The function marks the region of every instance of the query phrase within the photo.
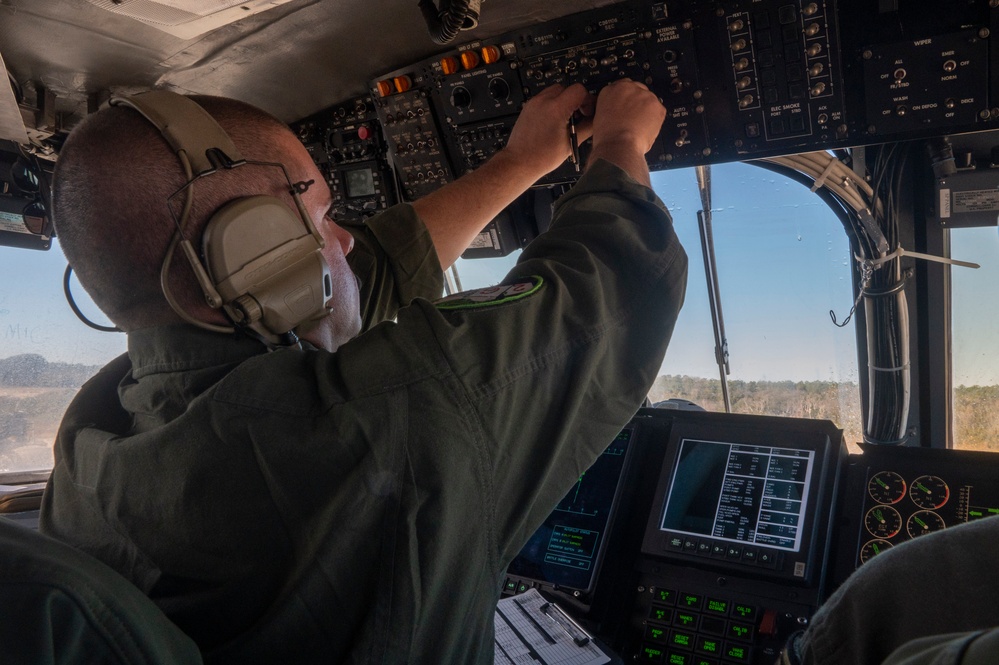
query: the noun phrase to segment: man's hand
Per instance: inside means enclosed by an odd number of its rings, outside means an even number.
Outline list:
[[[590,162],[601,157],[622,168],[638,182],[649,185],[649,177],[644,155],[653,144],[665,115],[665,109],[643,84],[623,80],[610,85],[601,92],[593,120],[594,98],[582,85],[576,84],[567,88],[557,85],[547,88],[527,102],[512,131],[506,146],[478,169],[414,202],[413,206],[424,222],[431,236],[442,267],[446,269],[468,246],[478,232],[504,208],[538,180],[561,165],[571,153],[568,131],[568,120],[578,112],[581,117],[576,126],[577,140],[582,142],[593,136],[595,143]]]
[[[590,120],[596,99],[581,84],[574,84],[568,88],[558,85],[549,86],[526,103],[511,133],[506,147],[502,152],[536,174],[540,178],[560,166],[569,156],[571,151],[568,135],[568,122],[577,111],[583,118],[576,124],[577,139],[580,144],[590,137]]]
[[[644,156],[652,147],[666,117],[666,110],[655,95],[642,83],[622,79],[607,86],[599,94],[592,126],[593,148],[589,157],[590,163],[602,158],[622,168],[637,181],[650,186],[649,174]]]

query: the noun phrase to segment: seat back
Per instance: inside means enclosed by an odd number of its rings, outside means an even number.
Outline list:
[[[197,646],[170,621],[157,606],[127,580],[99,561],[69,546],[4,518],[0,518],[0,659],[5,663],[22,663],[35,665],[97,663],[116,665],[200,664],[202,660]]]

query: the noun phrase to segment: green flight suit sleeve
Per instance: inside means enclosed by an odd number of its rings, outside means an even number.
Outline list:
[[[361,223],[342,225],[354,236],[355,246],[346,259],[360,282],[363,331],[383,321],[395,318],[397,311],[417,298],[434,299],[439,297],[443,289],[443,274],[430,234],[411,206],[407,204],[399,204]]]
[[[993,566],[980,564],[992,555],[999,530],[999,520],[988,518],[961,524],[902,543],[880,554],[857,569],[815,613],[807,630],[792,637],[783,654],[783,663],[790,665],[838,665],[842,663],[882,663],[894,653],[894,663],[938,663],[931,658],[921,660],[915,655],[920,647],[930,648],[938,640],[940,653],[947,653],[946,643],[958,643],[965,638],[976,639],[970,631],[988,631],[999,625],[999,607],[994,600],[999,584],[999,571]],[[927,636],[938,636],[925,643],[915,642]],[[939,663],[962,662],[943,659]]]
[[[490,300],[489,291],[472,292],[465,298],[443,300],[428,318],[444,357],[464,390],[472,421],[478,424],[482,444],[481,495],[489,504],[500,565],[510,560],[585,469],[593,463],[639,408],[657,376],[685,293],[687,259],[674,231],[669,213],[653,192],[603,160],[592,165],[576,186],[557,203],[551,229],[530,244],[504,282],[510,293]]]
[[[955,633],[936,635],[916,639],[896,649],[881,665],[991,665],[996,662],[999,651],[999,627],[988,631],[982,630],[966,633]]]

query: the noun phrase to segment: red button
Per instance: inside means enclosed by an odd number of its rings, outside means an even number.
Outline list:
[[[370,129],[366,126],[362,124],[357,131],[358,139],[365,140],[371,137],[371,133]]]
[[[770,609],[766,609],[760,624],[759,631],[761,634],[771,638],[776,637],[778,631],[777,622],[777,615],[776,610]]]

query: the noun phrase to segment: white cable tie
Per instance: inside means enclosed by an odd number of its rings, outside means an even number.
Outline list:
[[[964,261],[930,255],[906,250],[902,250],[902,254],[916,258],[941,263],[977,269],[981,267],[980,264]]]
[[[840,163],[839,161],[831,157],[828,163],[818,178],[816,178],[811,188],[810,188],[813,193],[824,186],[827,178]]]
[[[872,259],[866,259],[855,255],[855,259],[859,262],[868,264],[877,269],[883,264],[896,258],[900,258],[904,256],[940,263],[976,269],[981,268],[980,264],[948,258],[906,250],[900,245],[895,251],[883,257]]]
[[[882,257],[878,258],[866,259],[855,255],[856,260],[859,262],[865,263],[876,269],[880,268],[881,265],[897,258],[900,258],[904,252],[903,247],[897,246],[896,250]]]

